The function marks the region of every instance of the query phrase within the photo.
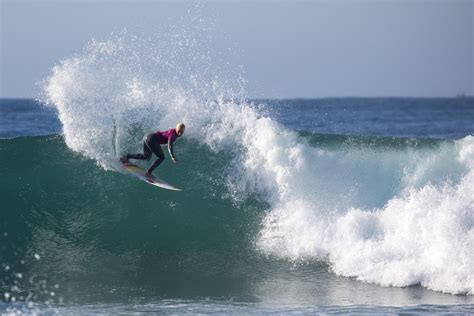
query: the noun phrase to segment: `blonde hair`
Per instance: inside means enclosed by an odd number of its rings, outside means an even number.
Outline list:
[[[179,131],[183,131],[184,133],[185,128],[185,124],[181,123],[178,123],[176,126],[176,130],[177,132]]]

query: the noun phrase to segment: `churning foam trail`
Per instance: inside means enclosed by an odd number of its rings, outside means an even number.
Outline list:
[[[339,205],[332,200],[328,205],[316,189],[312,200],[306,187],[305,175],[310,170],[306,167],[294,182],[302,181],[288,197],[276,201],[274,208],[267,216],[257,244],[263,251],[280,257],[295,259],[314,258],[327,259],[335,273],[386,286],[404,286],[419,284],[433,290],[458,294],[474,294],[474,137],[469,136],[464,139],[442,146],[437,150],[415,158],[409,158],[414,154],[408,152],[396,169],[405,171],[400,176],[398,193],[392,196],[380,207],[365,207],[357,201],[362,195],[376,200],[383,193],[379,191],[391,183],[390,171],[395,165],[390,166],[396,158],[373,153],[373,157],[367,165],[361,164],[358,152],[348,153],[346,158],[335,157],[333,165],[328,170],[346,184],[337,184],[348,191],[360,185],[368,186],[349,199],[340,192],[334,192],[330,199],[341,197]],[[341,159],[354,159],[352,169],[360,168],[364,174],[385,167],[386,179],[373,177],[364,179],[363,175],[357,180],[351,179],[350,172],[345,176],[339,172]],[[310,160],[317,164],[321,161],[310,154],[304,154],[306,164]],[[380,157],[385,166],[376,165]],[[287,169],[287,174],[292,178],[293,171]],[[320,177],[316,172],[310,176]],[[326,209],[331,203],[334,208]],[[368,184],[374,180],[373,187]],[[322,175],[328,172],[320,170]]]
[[[63,127],[66,144],[73,150],[95,161],[105,169],[114,169],[118,157],[125,152],[140,149],[140,139],[144,132],[172,127],[178,120],[187,123],[186,137],[207,146],[215,151],[231,151],[236,155],[229,169],[227,187],[236,200],[258,192],[270,205],[256,243],[257,248],[265,253],[292,260],[306,259],[327,260],[335,273],[382,285],[404,286],[419,283],[428,288],[449,293],[474,293],[474,137],[443,143],[437,148],[375,149],[346,146],[336,151],[319,149],[310,146],[274,121],[262,115],[243,99],[243,79],[229,66],[219,67],[220,59],[208,52],[206,39],[188,30],[183,36],[176,32],[152,40],[123,34],[104,42],[92,41],[83,53],[60,63],[45,83],[45,101],[57,108]]]

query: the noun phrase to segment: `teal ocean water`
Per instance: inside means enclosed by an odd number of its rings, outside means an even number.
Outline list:
[[[5,136],[0,142],[2,208],[0,225],[1,239],[1,285],[4,296],[3,310],[39,311],[47,313],[138,312],[182,313],[251,313],[439,312],[472,312],[472,232],[473,228],[472,189],[472,136],[451,140],[451,128],[445,138],[327,134],[296,130],[292,122],[282,122],[280,137],[289,137],[292,143],[282,142],[279,154],[254,169],[246,170],[249,157],[234,142],[218,152],[192,138],[192,129],[175,145],[182,164],[174,167],[168,158],[159,169],[159,175],[183,189],[180,193],[156,189],[111,167],[105,170],[94,160],[70,149],[62,133],[34,136]],[[267,101],[267,111],[276,106],[273,120],[290,120],[280,102]],[[301,151],[298,156],[308,161],[297,167],[288,162],[296,145]],[[138,135],[145,131],[133,131],[131,148],[139,148]],[[2,110],[15,111],[10,101],[3,100]],[[267,137],[255,138],[253,134],[249,142],[255,145]],[[308,112],[318,111],[318,99]],[[293,172],[278,173],[283,166]],[[269,149],[256,155],[272,155]],[[20,103],[35,104],[28,100],[15,100]],[[56,122],[54,113],[48,113],[52,122]],[[367,128],[355,123],[354,128]],[[286,105],[291,108],[297,100]],[[55,127],[48,124],[46,131]]]
[[[469,97],[421,99],[417,98],[351,98],[303,100],[250,100],[244,97],[239,76],[211,66],[215,59],[193,46],[181,51],[169,43],[164,50],[141,39],[128,40],[121,37],[105,42],[92,42],[82,53],[59,63],[45,80],[40,101],[3,99],[0,103],[0,288],[2,295],[0,311],[49,314],[186,313],[247,314],[276,313],[473,313],[474,305],[474,99]],[[172,127],[180,120],[188,126],[175,148],[180,164],[174,166],[168,157],[156,173],[184,191],[176,192],[158,189],[124,173],[117,161],[123,153],[140,151],[143,133]],[[192,51],[194,58],[182,58]]]

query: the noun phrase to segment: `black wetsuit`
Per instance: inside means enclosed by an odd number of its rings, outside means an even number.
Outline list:
[[[130,159],[149,160],[153,153],[158,157],[150,167],[147,172],[150,174],[164,161],[165,157],[162,149],[160,144],[164,142],[163,141],[158,134],[154,133],[146,134],[143,140],[143,148],[144,154],[127,154],[125,157],[126,160]],[[172,144],[173,146],[174,138],[173,141],[168,141],[168,147],[171,157],[175,160]]]

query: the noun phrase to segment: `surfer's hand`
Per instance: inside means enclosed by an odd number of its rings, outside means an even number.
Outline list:
[[[178,163],[180,162],[175,158],[172,158],[173,163],[177,164]]]

